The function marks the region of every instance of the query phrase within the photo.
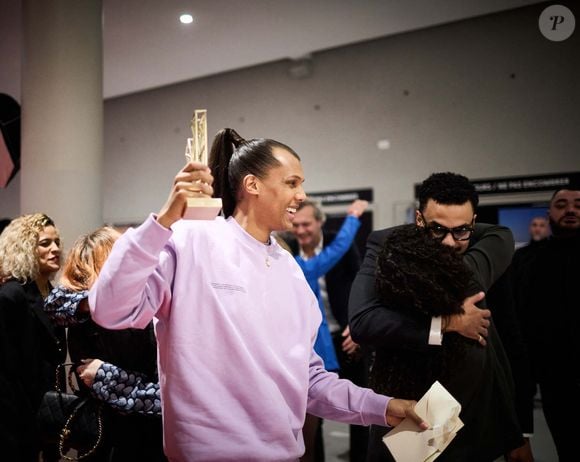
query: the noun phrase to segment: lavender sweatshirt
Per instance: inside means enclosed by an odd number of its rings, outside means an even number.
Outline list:
[[[389,398],[358,387],[324,370],[321,360],[312,349],[321,319],[317,301],[294,258],[271,238],[271,245],[264,245],[245,232],[233,218],[210,221],[179,221],[169,230],[158,224],[152,214],[139,228],[128,230],[117,242],[89,295],[89,302],[93,319],[106,328],[144,327],[155,316],[163,412],[165,452],[171,461],[296,461],[304,450],[301,432],[306,412],[345,423],[385,425],[385,413]]]

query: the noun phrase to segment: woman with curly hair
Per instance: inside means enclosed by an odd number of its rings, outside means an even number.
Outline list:
[[[448,332],[443,338],[441,347],[430,345],[428,350],[415,350],[404,345],[399,348],[377,348],[375,360],[370,375],[371,388],[377,392],[417,400],[430,388],[434,381],[439,381],[462,405],[460,416],[465,425],[437,460],[491,462],[489,447],[483,448],[476,441],[486,440],[490,447],[499,444],[497,434],[507,442],[521,435],[513,406],[513,392],[509,364],[493,322],[491,319],[486,345],[455,332]],[[387,237],[377,259],[376,274],[376,291],[381,302],[405,311],[417,322],[437,316],[445,317],[465,312],[461,306],[466,297],[478,293],[482,288],[464,263],[462,255],[451,247],[443,245],[422,228],[413,224],[394,228]],[[492,390],[493,402],[486,402],[477,392],[480,386]],[[383,460],[393,460],[385,450]]]
[[[377,260],[376,281],[377,292],[381,300],[407,311],[414,317],[446,316],[463,312],[462,304],[468,293],[470,278],[460,255],[451,248],[440,244],[415,225],[409,225],[395,229],[387,238]],[[395,354],[378,349],[371,374],[372,385],[374,389],[395,389],[404,396],[414,396],[417,400],[427,391],[435,380],[445,381],[443,374],[449,374],[453,355],[459,355],[463,349],[463,342],[474,342],[457,334],[451,334],[443,338],[443,348],[433,348],[431,354],[427,355],[410,350],[402,349]]]
[[[40,212],[15,218],[0,235],[0,396],[1,403],[0,424],[0,445],[3,456],[13,456],[10,460],[38,461],[39,453],[43,451],[43,460],[58,460],[55,448],[42,448],[39,434],[35,425],[35,418],[41,399],[45,392],[54,387],[56,366],[65,360],[65,333],[63,328],[54,327],[43,310],[43,301],[51,289],[51,279],[60,268],[60,240],[59,233],[52,219]]]

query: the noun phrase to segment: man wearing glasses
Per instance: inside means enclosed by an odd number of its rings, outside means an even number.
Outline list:
[[[504,453],[509,453],[509,461],[532,461],[531,452],[522,439],[513,402],[513,382],[509,364],[491,318],[491,312],[484,308],[484,294],[508,267],[515,249],[511,231],[501,225],[475,224],[478,196],[474,187],[465,176],[447,172],[432,174],[420,185],[415,224],[443,245],[451,247],[463,256],[466,271],[470,271],[475,285],[480,290],[464,300],[463,314],[429,318],[413,316],[403,307],[385,306],[379,300],[376,290],[376,260],[391,229],[378,230],[369,235],[365,258],[352,286],[349,302],[350,331],[354,342],[387,352],[408,349],[430,354],[444,343],[445,334],[454,332],[470,339],[483,357],[482,366],[486,372],[479,381],[465,376],[466,371],[457,370],[457,380],[469,388],[469,400],[464,400],[460,416],[465,426],[441,455],[439,460],[491,461]],[[381,440],[388,430],[383,427],[371,426],[367,461],[393,461]],[[486,422],[484,432],[480,422]]]

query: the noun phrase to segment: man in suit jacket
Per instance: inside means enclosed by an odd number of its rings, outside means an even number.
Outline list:
[[[390,229],[373,231],[368,239],[365,259],[352,287],[349,306],[350,327],[356,342],[376,348],[377,356],[404,350],[429,352],[441,347],[443,340],[459,334],[472,340],[486,356],[486,368],[479,368],[480,379],[458,370],[453,379],[464,384],[463,391],[470,390],[477,399],[463,400],[461,417],[466,425],[441,455],[441,460],[469,460],[488,461],[508,452],[510,461],[533,461],[529,442],[524,442],[513,402],[513,381],[510,367],[494,326],[490,321],[491,311],[477,307],[476,303],[483,305],[483,292],[466,298],[463,305],[464,313],[444,316],[415,318],[403,307],[383,305],[376,292],[376,260]],[[463,255],[466,271],[470,271],[480,290],[487,291],[508,267],[513,253],[513,238],[510,229],[499,226],[475,224],[478,197],[475,188],[465,176],[449,172],[431,174],[422,184],[419,191],[419,206],[416,212],[416,225],[424,230],[434,239]],[[384,461],[392,459],[381,441],[387,431],[384,427],[372,426],[368,461]],[[480,426],[484,421],[491,431],[484,431]]]
[[[348,302],[351,285],[360,267],[360,255],[354,243],[340,261],[319,281],[326,310],[326,314],[340,367],[339,372],[340,377],[348,379],[360,386],[367,386],[367,363],[366,356],[357,344],[352,341],[348,325]],[[288,242],[293,254],[308,259],[317,254],[335,238],[335,233],[324,231],[323,227],[325,219],[323,213],[316,203],[310,200],[306,200],[300,204],[293,220],[293,237]],[[366,427],[350,425],[350,461],[361,461],[365,460],[368,432]],[[323,448],[317,448],[317,461],[324,460]],[[319,436],[317,444],[322,445],[322,440]]]

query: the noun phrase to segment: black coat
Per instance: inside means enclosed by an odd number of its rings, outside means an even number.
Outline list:
[[[154,382],[158,380],[157,367],[157,345],[152,321],[145,329],[131,329],[113,330],[102,328],[91,320],[85,322],[69,327],[68,343],[71,360],[79,364],[81,359],[90,358],[97,358],[129,371],[135,371],[145,375],[148,380]]]
[[[35,421],[36,413],[43,394],[50,389],[54,388],[56,367],[65,360],[66,353],[64,329],[53,326],[43,310],[43,298],[34,282],[23,284],[12,279],[0,286],[0,410],[0,446],[3,456],[13,454],[21,460],[27,460],[25,453],[34,461],[34,453],[38,451],[39,444]]]
[[[524,327],[536,376],[539,383],[546,382],[556,383],[561,382],[574,383],[578,391],[580,384],[580,368],[575,366],[580,362],[580,343],[578,339],[578,331],[580,327],[580,316],[578,286],[580,279],[580,236],[569,238],[551,238],[535,248],[533,253],[526,256],[526,266],[520,265],[519,277],[518,312]]]
[[[85,358],[97,358],[128,371],[144,374],[146,381],[158,382],[157,361],[157,347],[153,324],[151,321],[144,329],[132,329],[112,330],[103,328],[90,320],[69,327],[68,336],[68,344],[71,360],[76,363]],[[101,447],[101,453],[99,460],[116,461],[139,460],[164,461],[162,435],[162,420],[160,416],[152,416],[135,413],[123,414],[105,405],[104,410],[104,442]],[[112,455],[110,459],[105,455],[112,449]]]
[[[486,295],[487,304],[491,311],[497,330],[509,359],[514,380],[516,407],[521,428],[524,433],[532,434],[534,430],[533,414],[534,404],[534,397],[536,393],[536,387],[533,376],[529,352],[524,337],[523,327],[517,316],[512,288],[510,283],[511,277],[511,267],[492,287]]]
[[[580,311],[578,285],[580,281],[580,233],[574,237],[561,238],[552,237],[529,253],[517,276],[519,281],[518,294],[518,306],[520,318],[525,327],[525,332],[535,375],[541,394],[543,411],[561,461],[578,460],[578,452],[575,444],[577,437],[573,427],[567,425],[570,415],[577,415],[580,409],[577,398],[580,393],[580,343],[577,338],[580,327]]]
[[[523,440],[514,405],[514,387],[509,363],[493,322],[490,326],[487,346],[483,347],[472,341],[466,341],[459,363],[451,365],[454,373],[449,374],[443,384],[462,405],[460,417],[465,425],[446,449],[438,460],[461,461],[489,461],[523,444]],[[377,355],[386,358],[400,354],[408,359],[400,362],[395,373],[413,374],[413,367],[421,368],[421,358],[431,356],[436,348],[428,343],[431,318],[412,313],[399,307],[389,307],[382,304],[375,290],[375,277],[376,260],[390,229],[372,232],[367,241],[367,249],[362,267],[353,284],[349,303],[351,335],[356,342],[376,348]],[[501,275],[509,265],[513,250],[513,239],[508,228],[498,226],[478,224],[473,238],[478,241],[463,257],[464,262],[473,274],[473,287],[471,293],[481,290],[487,290]],[[384,460],[391,460],[382,446],[372,453],[381,454]],[[370,441],[370,445],[383,445],[380,440]],[[407,370],[401,370],[402,364],[408,364]],[[388,389],[379,390],[390,394]],[[421,396],[407,396],[416,399]]]

